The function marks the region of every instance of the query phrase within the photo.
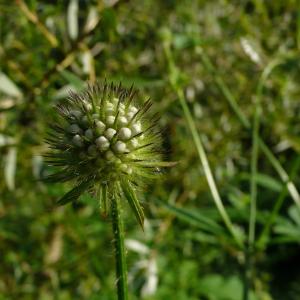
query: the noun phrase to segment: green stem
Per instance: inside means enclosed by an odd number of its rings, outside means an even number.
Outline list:
[[[284,186],[276,201],[270,216],[266,222],[258,240],[257,244],[260,249],[262,249],[266,246],[271,227],[275,220],[285,200],[288,193],[287,187],[285,186]],[[298,171],[298,170],[300,166],[300,156],[297,156],[293,163],[293,167],[290,174],[290,178],[293,180]]]
[[[250,210],[249,229],[249,233],[248,242],[250,247],[252,247],[254,243],[255,239],[255,226],[256,222],[257,190],[256,179],[257,171],[258,151],[258,147],[259,145],[258,140],[260,117],[260,111],[259,113],[260,108],[259,103],[256,103],[254,119],[253,125],[252,142],[251,168],[251,186],[250,191],[251,197]]]
[[[250,265],[250,259],[249,250],[246,246],[244,251],[245,257],[245,264],[243,270],[244,271],[243,278],[243,300],[247,300],[249,299],[250,283],[250,279],[249,272],[251,268]]]
[[[118,300],[128,300],[127,276],[126,260],[126,256],[124,242],[125,237],[123,223],[121,214],[121,210],[120,201],[119,197],[114,197],[112,203],[112,223],[114,238],[115,255],[116,263],[116,274],[117,282],[118,296]]]
[[[186,102],[183,91],[179,86],[177,80],[178,80],[177,73],[178,75],[178,70],[174,63],[173,57],[169,47],[166,44],[164,48],[166,57],[168,61],[170,74],[169,75],[171,84],[173,88],[176,93],[180,103],[188,125],[190,131],[204,171],[213,199],[218,210],[227,228],[231,234],[238,246],[243,248],[243,244],[240,238],[237,234],[232,223],[228,214],[227,213],[221,198],[210,167],[208,160],[201,138],[198,133],[196,126],[189,108]]]
[[[243,127],[247,129],[247,130],[251,130],[251,125],[249,121],[245,115],[239,107],[235,98],[221,77],[217,73],[209,58],[205,53],[202,48],[198,47],[198,54],[200,54],[202,61],[207,70],[212,74],[215,81],[217,85],[232,109],[235,113]],[[262,151],[270,162],[282,180],[285,184],[292,198],[298,207],[300,207],[300,196],[298,191],[294,183],[290,179],[287,173],[262,139],[258,135],[258,140],[259,146]],[[282,59],[274,60],[267,71],[270,72],[274,67],[282,62],[284,59],[283,57]],[[266,73],[265,77],[269,74],[266,71]]]

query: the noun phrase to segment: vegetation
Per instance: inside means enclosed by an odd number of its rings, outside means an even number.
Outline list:
[[[126,238],[129,299],[228,300],[252,299],[298,300],[300,291],[299,251],[300,235],[300,184],[299,95],[300,8],[297,0],[259,1],[152,0],[112,1],[72,0],[68,1],[2,0],[0,4],[0,172],[0,299],[60,299],[117,299],[111,224],[100,212],[99,202],[87,193],[65,206],[58,206],[56,202],[75,185],[64,182],[51,184],[42,180],[53,171],[43,157],[49,148],[45,142],[50,124],[55,118],[53,107],[66,98],[70,89],[78,93],[86,87],[86,82],[107,81],[122,82],[128,89],[133,84],[140,92],[137,101],[141,104],[151,97],[153,111],[161,116],[159,125],[163,130],[163,148],[168,150],[165,160],[179,162],[175,167],[165,170],[163,176],[149,185],[140,197],[145,216],[144,232],[137,224],[136,218],[127,205],[122,205]]]

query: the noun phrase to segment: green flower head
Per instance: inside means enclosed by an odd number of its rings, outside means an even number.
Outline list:
[[[128,201],[140,224],[143,225],[143,211],[137,198],[135,192],[138,187],[142,187],[148,181],[155,178],[160,172],[161,167],[169,166],[171,164],[162,161],[162,153],[161,149],[162,139],[160,132],[157,127],[158,119],[157,115],[148,115],[152,103],[148,100],[140,108],[135,101],[137,93],[133,88],[126,89],[119,85],[104,83],[89,86],[83,93],[70,92],[70,96],[62,103],[57,105],[58,121],[51,125],[51,131],[47,140],[51,150],[46,156],[49,164],[60,168],[57,172],[49,176],[46,180],[54,182],[63,182],[71,180],[75,182],[75,187],[60,199],[57,203],[64,204],[76,200],[84,191],[89,191],[100,200],[100,205],[104,213],[108,213],[110,206],[110,201],[116,194],[124,196]]]

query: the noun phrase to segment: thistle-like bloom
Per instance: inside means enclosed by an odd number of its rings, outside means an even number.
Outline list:
[[[49,176],[47,181],[60,182],[72,180],[76,183],[74,188],[61,198],[58,203],[63,204],[76,200],[84,191],[89,191],[99,199],[101,207],[106,214],[110,207],[110,201],[115,195],[122,196],[127,200],[133,210],[138,221],[142,226],[144,217],[142,208],[135,194],[136,189],[159,174],[160,168],[170,164],[162,161],[161,146],[162,139],[157,127],[158,115],[148,116],[151,103],[148,99],[140,108],[135,101],[137,93],[133,88],[126,89],[119,85],[105,83],[89,86],[86,91],[78,94],[71,92],[69,98],[56,106],[59,117],[56,124],[51,125],[51,131],[47,140],[52,151],[46,155],[48,163],[60,168],[58,172]]]

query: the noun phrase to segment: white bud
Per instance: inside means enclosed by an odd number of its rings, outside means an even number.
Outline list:
[[[114,114],[114,108],[112,107],[107,107],[106,109],[106,113],[109,114]]]
[[[82,115],[81,111],[77,110],[72,110],[71,112],[71,116],[72,115],[77,118],[77,119],[81,117]]]
[[[93,113],[92,118],[95,120],[99,119],[99,114],[94,114]]]
[[[122,116],[118,118],[119,124],[122,126],[124,126],[128,124],[128,121],[126,117]]]
[[[132,112],[128,112],[127,115],[128,120],[131,120],[135,114]]]
[[[119,141],[118,140],[114,146],[114,150],[118,153],[125,153],[127,151],[126,146],[127,145],[123,142]]]
[[[138,139],[136,138],[132,138],[134,139],[130,139],[132,140],[130,141],[132,146],[135,148],[137,148],[139,145]]]
[[[92,105],[89,103],[85,101],[83,103],[84,108],[88,111],[91,111],[92,109]]]
[[[142,131],[141,123],[139,122],[140,123],[136,123],[131,126],[131,128],[133,135],[135,135],[141,133]]]
[[[81,137],[79,137],[81,136],[77,134],[73,137],[72,141],[75,146],[79,147],[83,147],[83,141]]]
[[[109,140],[112,139],[115,134],[116,134],[116,130],[112,128],[108,128],[105,132],[105,135]]]
[[[104,132],[104,131],[106,127],[104,123],[100,121],[96,121],[95,124],[100,135],[101,134]]]
[[[121,165],[122,163],[121,159],[120,159],[116,157],[115,162],[117,165]]]
[[[97,147],[94,145],[90,145],[88,148],[88,154],[92,156],[96,156],[97,154]]]
[[[136,114],[138,111],[138,110],[135,106],[131,106],[130,108],[129,106],[129,112],[134,113],[132,114]]]
[[[120,103],[119,107],[121,110],[125,110],[125,105],[122,103]]]
[[[126,172],[128,174],[132,174],[132,168],[130,167],[126,164],[122,164],[120,167],[121,171]]]
[[[93,131],[91,129],[87,129],[85,132],[85,137],[90,140],[93,138]]]
[[[107,124],[109,125],[113,125],[115,120],[115,117],[113,116],[108,116],[106,119]]]
[[[128,165],[124,163],[122,164],[121,164],[120,168],[123,172],[127,172],[128,166]]]
[[[126,140],[130,138],[131,136],[131,130],[128,128],[126,127],[124,127],[120,129],[118,135],[119,136],[121,140]]]
[[[104,150],[103,151],[108,149],[110,145],[110,144],[106,137],[102,136],[98,137],[95,141],[97,146],[100,150]]]
[[[106,106],[105,109],[108,114],[113,113],[114,113],[114,105],[112,103],[108,102],[107,104],[106,102]]]
[[[68,131],[73,134],[76,134],[81,132],[81,128],[76,124],[73,124],[69,126]]]

